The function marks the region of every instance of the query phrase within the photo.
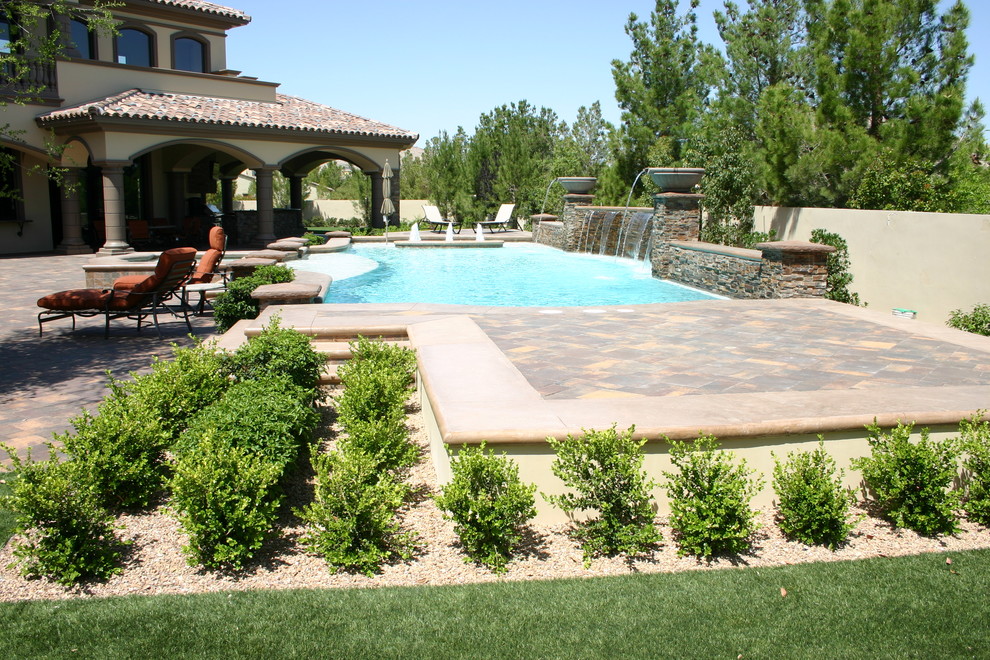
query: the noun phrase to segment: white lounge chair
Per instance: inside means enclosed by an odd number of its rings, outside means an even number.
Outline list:
[[[516,227],[510,227],[511,224],[521,229],[521,227],[512,216],[515,204],[502,204],[493,220],[478,222],[483,227],[487,227],[493,234],[497,226],[500,231],[507,231]]]
[[[459,234],[461,227],[460,221],[446,219],[442,217],[438,207],[434,205],[423,205],[425,217],[425,221],[431,225],[431,231],[436,232],[443,232],[447,230],[448,225],[453,227],[455,232]]]

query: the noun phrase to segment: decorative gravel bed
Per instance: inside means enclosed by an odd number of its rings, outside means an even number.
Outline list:
[[[339,588],[461,584],[466,583],[579,577],[779,565],[990,548],[990,530],[963,520],[960,534],[953,537],[925,538],[907,530],[895,530],[881,520],[867,516],[857,526],[846,545],[835,552],[786,540],[773,523],[772,512],[760,512],[758,519],[762,526],[755,536],[752,553],[705,562],[678,556],[669,525],[660,525],[665,541],[653,554],[633,560],[599,558],[585,569],[580,548],[568,535],[568,525],[533,526],[522,555],[510,563],[506,575],[496,576],[486,569],[464,561],[451,522],[444,520],[429,495],[434,492],[435,474],[428,457],[422,417],[417,410],[408,419],[415,441],[424,448],[424,458],[408,475],[416,496],[403,514],[404,525],[418,534],[418,547],[413,559],[384,566],[380,574],[370,577],[345,573],[331,574],[321,558],[306,554],[297,541],[303,530],[289,509],[305,504],[309,486],[301,480],[289,487],[281,521],[281,535],[269,542],[247,570],[238,574],[215,573],[189,566],[181,549],[185,539],[164,504],[146,513],[119,516],[122,538],[133,541],[126,556],[124,572],[109,580],[67,588],[46,580],[25,580],[11,567],[13,538],[0,552],[0,601],[188,593],[256,589]]]

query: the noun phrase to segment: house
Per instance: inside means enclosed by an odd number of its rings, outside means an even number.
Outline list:
[[[399,208],[400,154],[419,138],[415,133],[279,92],[277,83],[261,81],[228,68],[224,41],[228,30],[248,24],[251,19],[241,11],[201,0],[128,0],[113,9],[118,35],[89,32],[84,21],[56,15],[66,53],[51,66],[31,67],[31,81],[45,87],[40,97],[24,105],[6,105],[1,147],[14,156],[17,166],[5,174],[8,185],[20,191],[19,200],[4,200],[0,207],[0,254],[56,250],[65,253],[90,252],[95,245],[103,255],[129,252],[127,220],[145,220],[154,227],[180,228],[203,209],[207,194],[220,192],[220,206],[225,215],[233,212],[234,184],[240,173],[251,170],[258,181],[258,208],[250,229],[235,237],[243,244],[264,244],[280,233],[272,200],[272,174],[278,170],[290,180],[290,208],[300,209],[303,197],[302,180],[309,171],[330,160],[345,160],[372,177],[373,205],[379,207],[383,200],[382,172],[387,160],[393,171],[390,196]],[[61,182],[31,171],[52,165],[68,168]],[[65,149],[54,163],[45,143],[50,140]],[[0,37],[9,34],[10,26],[0,20]],[[10,79],[0,93],[11,93]]]

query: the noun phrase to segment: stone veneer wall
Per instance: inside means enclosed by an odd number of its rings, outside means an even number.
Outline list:
[[[784,241],[759,244],[752,250],[704,243],[700,242],[700,205],[704,195],[667,193],[656,196],[652,220],[644,231],[637,259],[649,258],[653,275],[730,297],[747,299],[766,298],[820,297],[824,295],[827,280],[826,257],[833,247],[796,241]],[[648,209],[590,206],[591,195],[568,195],[558,222],[541,222],[534,231],[534,241],[564,250],[609,254],[616,254],[620,242],[628,242],[621,237],[624,213],[641,213]]]
[[[698,242],[675,241],[666,244],[666,249],[654,249],[651,260],[654,275],[663,279],[667,279],[729,297],[747,299],[764,297],[761,279],[762,253],[758,250],[735,248]]]

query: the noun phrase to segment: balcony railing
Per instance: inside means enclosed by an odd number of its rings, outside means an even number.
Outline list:
[[[57,79],[54,63],[33,60],[26,62],[26,70],[21,70],[12,63],[5,63],[0,66],[0,94],[19,97],[28,102],[35,101],[41,102],[58,99]]]

